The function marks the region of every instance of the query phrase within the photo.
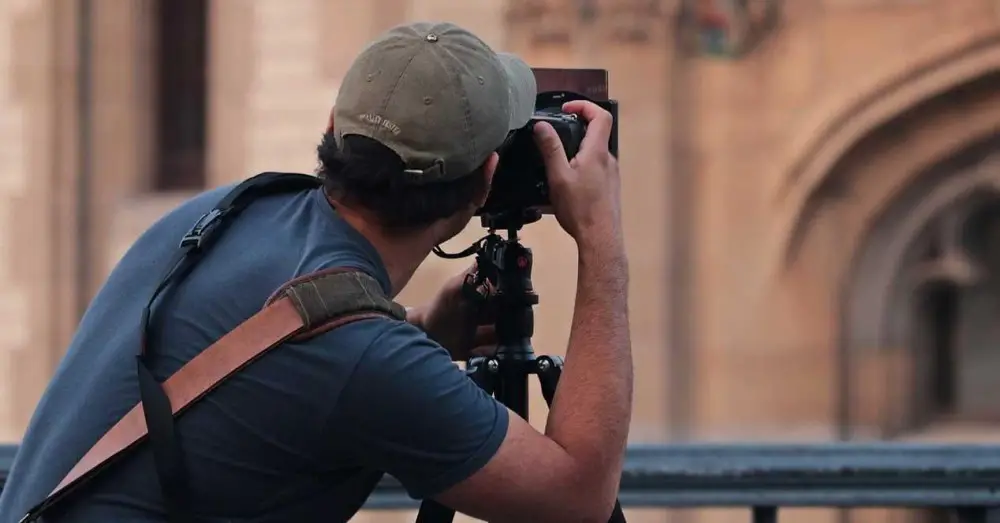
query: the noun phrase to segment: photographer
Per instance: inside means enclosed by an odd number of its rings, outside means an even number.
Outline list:
[[[590,102],[570,102],[564,108],[590,124],[579,153],[570,162],[550,125],[535,125],[536,140],[545,160],[555,217],[578,244],[578,289],[566,365],[543,435],[476,386],[452,361],[465,359],[477,346],[490,343],[489,329],[479,329],[477,311],[461,294],[462,274],[452,280],[428,306],[409,310],[405,322],[380,317],[353,322],[308,338],[287,342],[240,370],[176,419],[176,437],[183,451],[187,512],[197,521],[346,521],[356,513],[385,472],[397,477],[413,498],[433,498],[464,513],[490,521],[607,522],[617,493],[631,412],[632,370],[627,309],[627,268],[622,237],[618,169],[608,149],[612,115]],[[292,278],[339,266],[356,269],[375,279],[387,297],[397,296],[433,248],[462,231],[486,199],[501,147],[512,130],[523,127],[532,116],[535,86],[530,68],[514,56],[494,53],[481,39],[449,23],[421,23],[394,28],[364,49],[343,79],[327,131],[318,150],[323,189],[268,196],[247,207],[184,283],[161,302],[148,341],[157,348],[151,366],[157,380],[164,380],[221,337],[254,316],[275,290]],[[0,500],[0,523],[14,523],[51,492],[96,441],[139,401],[135,359],[143,306],[164,272],[180,238],[232,188],[220,188],[195,197],[150,227],[124,256],[90,306],[27,431]],[[183,520],[164,499],[149,444],[142,444],[43,515],[45,523],[148,522]]]

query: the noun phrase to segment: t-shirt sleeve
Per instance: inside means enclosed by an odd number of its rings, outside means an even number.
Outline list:
[[[447,351],[414,326],[400,322],[395,322],[375,339],[361,358],[337,402],[331,425],[357,465],[389,473],[400,481],[411,497],[418,499],[431,498],[469,477],[493,457],[506,435],[509,411],[481,389],[453,363]]]

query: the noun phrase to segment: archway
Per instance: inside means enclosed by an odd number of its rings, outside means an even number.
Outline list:
[[[854,278],[845,293],[852,316],[847,318],[848,336],[859,336],[869,327],[879,342],[866,348],[902,347],[905,352],[908,372],[885,373],[881,378],[899,390],[895,415],[881,420],[880,433],[883,437],[937,441],[978,441],[1000,437],[1000,411],[996,402],[1000,387],[995,377],[1000,367],[1000,332],[994,319],[1000,314],[1000,136],[994,136],[966,148],[948,162],[931,167],[898,198],[875,227],[861,255]],[[940,523],[951,521],[948,513],[934,510],[913,512],[897,521]],[[865,346],[854,345],[846,355],[851,359],[865,358]]]
[[[831,403],[842,439],[908,437],[955,413],[992,416],[986,407],[962,402],[984,380],[970,379],[969,370],[1000,371],[1000,361],[994,362],[981,348],[995,339],[975,335],[978,319],[962,325],[963,301],[990,300],[991,263],[981,251],[989,244],[983,236],[1000,201],[1000,125],[1000,39],[989,37],[915,63],[922,64],[858,98],[862,101],[839,106],[846,113],[813,137],[816,145],[788,164],[788,178],[777,199],[778,282],[784,297],[774,316],[794,316],[802,309],[825,319],[808,327],[824,333],[801,339],[829,346],[834,382]],[[989,433],[956,435],[967,440]],[[833,332],[832,340],[824,330],[827,324]]]
[[[991,331],[984,315],[1000,298],[996,284],[1000,270],[993,243],[1000,206],[1000,137],[990,137],[970,146],[917,176],[890,204],[872,226],[857,256],[844,292],[843,331],[846,343],[841,347],[849,361],[848,372],[853,372],[853,360],[865,357],[864,351],[891,349],[904,351],[904,366],[882,377],[896,389],[894,396],[904,403],[894,405],[878,423],[875,432],[887,437],[913,431],[944,418],[987,415],[988,406],[976,401],[975,391],[983,388],[977,368],[994,367],[984,346],[1000,345],[1000,332]],[[854,397],[856,404],[867,400],[863,397]]]
[[[778,160],[783,179],[776,193],[775,203],[778,209],[777,233],[774,237],[781,243],[777,248],[787,262],[793,261],[806,226],[818,193],[829,180],[837,165],[866,139],[892,123],[901,115],[918,111],[922,104],[975,81],[991,71],[1000,71],[1000,30],[986,34],[962,34],[937,40],[937,44],[916,52],[912,60],[895,65],[895,69],[880,70],[840,97],[831,99],[814,107],[812,114],[803,124],[804,128],[817,130],[790,142],[786,155]]]
[[[841,437],[891,437],[914,426],[932,401],[914,391],[928,389],[936,378],[920,370],[913,343],[915,275],[920,246],[948,213],[971,209],[1000,177],[1000,168],[985,160],[999,149],[1000,93],[994,88],[1000,81],[1000,73],[982,72],[979,77],[919,103],[859,139],[833,165],[822,183],[816,188],[796,226],[800,241],[791,243],[785,273],[791,289],[806,282],[802,290],[788,291],[797,296],[794,307],[829,311],[834,340],[830,354],[838,360],[833,371],[836,383],[832,401]],[[914,381],[921,372],[924,377],[920,385]]]

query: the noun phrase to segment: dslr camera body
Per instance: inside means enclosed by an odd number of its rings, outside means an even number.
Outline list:
[[[579,151],[588,124],[576,115],[562,112],[563,103],[576,100],[588,100],[607,110],[614,118],[608,146],[613,156],[618,157],[618,101],[607,98],[607,72],[603,70],[534,69],[540,90],[547,84],[557,83],[574,89],[549,89],[537,94],[534,116],[525,126],[512,132],[499,151],[499,162],[486,203],[475,213],[486,222],[493,218],[507,217],[505,221],[514,220],[535,221],[543,214],[551,214],[551,209],[545,165],[534,138],[533,129],[537,123],[546,122],[555,129],[569,160]]]

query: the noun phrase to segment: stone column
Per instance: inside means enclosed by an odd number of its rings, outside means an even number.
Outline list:
[[[244,3],[239,4],[253,13],[253,43],[245,52],[254,57],[254,66],[248,86],[245,122],[244,172],[219,174],[230,180],[237,180],[265,170],[312,172],[316,164],[315,149],[326,126],[336,87],[324,73],[324,56],[348,52],[336,40],[337,31],[328,31],[329,25],[363,16],[361,4],[356,3],[348,12],[347,2],[263,0],[254,2],[252,7]],[[334,13],[327,8],[333,4],[341,5],[342,10]]]
[[[0,439],[13,442],[20,438],[53,369],[56,347],[66,334],[60,328],[66,309],[51,303],[62,296],[60,284],[66,280],[66,268],[59,257],[65,244],[58,228],[66,225],[58,211],[72,190],[64,194],[60,178],[64,149],[60,140],[64,136],[59,119],[64,113],[67,91],[60,89],[71,73],[71,66],[57,68],[57,58],[63,58],[58,29],[72,3],[12,1],[0,4],[0,177],[0,291],[0,312],[3,328],[0,332]]]
[[[255,36],[257,32],[254,4],[239,0],[212,0],[209,7],[209,77],[208,150],[207,182],[209,186],[218,186],[256,174],[248,170],[248,131],[250,105],[249,96],[253,83],[256,66]]]

